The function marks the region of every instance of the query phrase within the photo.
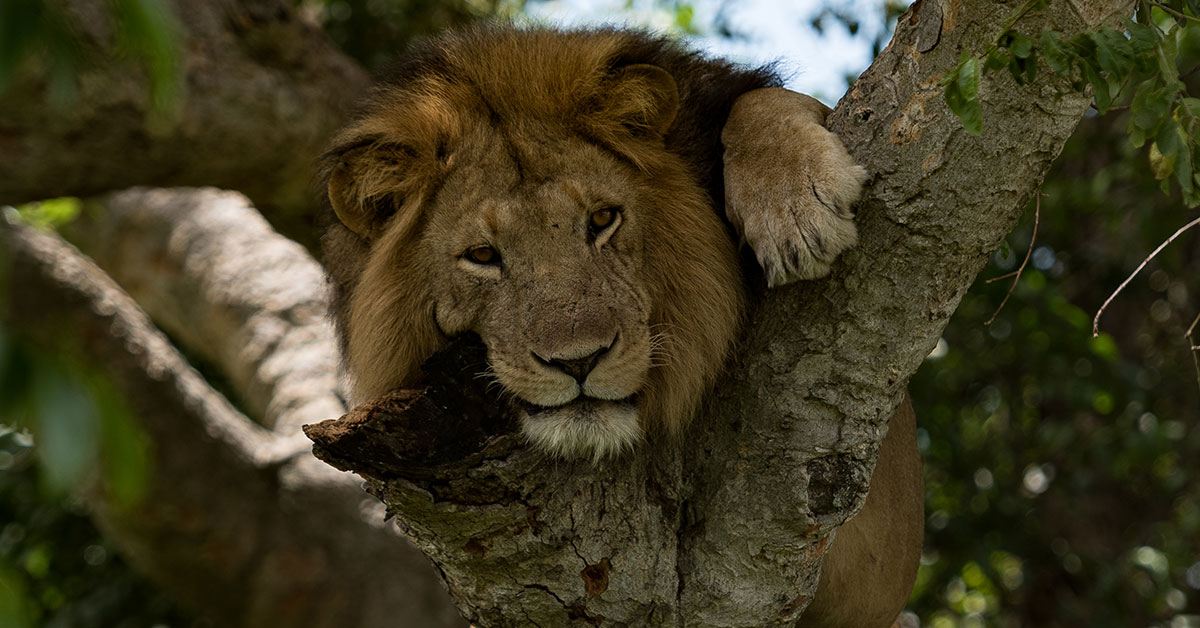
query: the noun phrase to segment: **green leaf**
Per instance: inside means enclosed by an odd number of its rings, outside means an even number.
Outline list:
[[[1093,354],[1110,362],[1117,360],[1120,354],[1118,347],[1112,336],[1107,333],[1102,333],[1098,336],[1090,340],[1090,349]]]
[[[24,580],[19,574],[7,569],[0,569],[0,626],[12,628],[30,628],[34,625],[31,616],[31,600],[24,584]]]
[[[106,492],[118,506],[127,507],[136,505],[145,494],[151,469],[148,439],[135,421],[123,399],[111,386],[94,377],[90,388],[102,418],[102,431],[100,437],[101,465]]]
[[[39,412],[35,433],[36,453],[44,471],[48,489],[55,493],[65,493],[83,479],[95,461],[99,443],[99,417],[93,401],[84,389],[70,377],[54,377],[44,373],[34,385]]]
[[[943,77],[941,84],[945,89],[944,96],[948,107],[959,118],[967,132],[977,136],[982,130],[982,114],[981,105],[978,99],[980,76],[980,60],[964,51],[959,63],[955,70]]]
[[[960,66],[960,70],[956,79],[956,82],[962,94],[969,100],[977,100],[978,96],[980,80],[980,67],[978,58],[973,56],[968,56]]]
[[[1185,201],[1193,206],[1198,201],[1193,179],[1191,152],[1192,148],[1188,145],[1177,121],[1170,117],[1161,127],[1155,138],[1155,142],[1150,152],[1151,165],[1156,177],[1162,180],[1164,192],[1169,190],[1169,177],[1174,174]]]
[[[1148,153],[1149,164],[1156,179],[1162,182],[1161,187],[1165,193],[1169,190],[1168,179],[1173,169],[1173,163],[1161,153],[1157,143],[1153,142],[1150,146]]]
[[[150,79],[152,103],[159,113],[170,111],[178,102],[182,86],[182,29],[169,4],[156,0],[109,0],[117,24],[116,39],[119,48],[132,56],[140,58],[145,65]]]
[[[1174,93],[1165,86],[1160,86],[1156,79],[1149,79],[1139,84],[1130,105],[1131,112],[1130,121],[1130,132],[1139,131],[1143,142],[1145,137],[1152,136],[1156,133],[1163,120],[1169,115],[1174,98]],[[1135,146],[1140,146],[1141,142],[1135,141]]]
[[[1011,38],[1007,47],[1013,56],[1022,59],[1028,58],[1032,53],[1034,43],[1031,37],[1018,33],[1014,33]]]
[[[1188,114],[1193,117],[1200,116],[1200,99],[1192,97],[1185,97],[1180,99],[1180,103]]]
[[[43,230],[53,230],[58,229],[70,223],[80,214],[82,207],[80,199],[72,197],[63,197],[55,199],[27,203],[17,207],[19,217],[25,223]]]
[[[1129,37],[1129,43],[1132,54],[1132,59],[1138,72],[1145,73],[1152,72],[1157,62],[1157,51],[1161,37],[1160,33],[1155,27],[1145,24],[1138,23],[1131,20],[1126,20],[1125,24]]]
[[[1010,62],[1010,56],[998,47],[989,52],[983,66],[984,71],[989,72],[998,70],[1007,66]]]
[[[1049,67],[1060,77],[1068,77],[1071,72],[1073,55],[1063,43],[1058,32],[1047,29],[1042,32],[1039,43],[1042,55]]]
[[[1178,83],[1177,54],[1178,56],[1177,44],[1175,33],[1177,27],[1173,27],[1160,41],[1160,45],[1156,49],[1156,58],[1159,71],[1162,77],[1162,81],[1169,85]]]
[[[1176,180],[1179,185],[1185,202],[1189,207],[1194,206],[1200,201],[1197,196],[1197,190],[1193,184],[1192,148],[1187,141],[1178,125],[1171,125],[1176,136],[1179,146],[1174,165]]]
[[[1094,92],[1093,96],[1096,109],[1102,114],[1106,113],[1112,103],[1112,94],[1109,81],[1098,72],[1096,66],[1086,62],[1083,66],[1084,77],[1093,88]]]
[[[1036,59],[1032,58],[1016,58],[1014,57],[1008,67],[1010,73],[1018,84],[1024,85],[1032,83],[1036,76],[1036,70],[1037,66]]]
[[[695,11],[694,7],[689,4],[677,4],[675,7],[675,25],[683,32],[691,34],[700,34],[694,23]]]
[[[1135,148],[1140,148],[1145,143],[1146,135],[1141,129],[1135,127],[1131,124],[1128,131],[1128,135],[1131,143]]]
[[[1131,43],[1123,34],[1107,28],[1088,34],[1095,45],[1096,57],[1100,69],[1107,74],[1110,81],[1119,85],[1134,66],[1133,57],[1134,53]]]

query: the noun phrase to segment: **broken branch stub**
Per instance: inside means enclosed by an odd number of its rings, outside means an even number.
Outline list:
[[[360,474],[400,527],[437,565],[462,613],[475,624],[492,628],[502,626],[629,625],[648,626],[677,624],[677,531],[682,523],[678,448],[666,444],[663,456],[634,456],[595,463],[552,459],[525,445],[516,430],[515,409],[481,373],[485,372],[485,350],[478,338],[459,339],[424,364],[430,384],[425,389],[396,391],[361,405],[342,418],[305,426],[317,456],[333,466]],[[515,614],[523,623],[511,623]]]
[[[304,426],[304,432],[314,443],[314,455],[332,466],[378,480],[401,478],[415,479],[437,477],[438,471],[479,464],[484,454],[502,455],[514,449],[517,441],[513,432],[516,425],[512,409],[481,374],[486,372],[486,350],[476,335],[457,339],[422,365],[430,383],[426,388],[397,390],[357,406],[341,418]]]

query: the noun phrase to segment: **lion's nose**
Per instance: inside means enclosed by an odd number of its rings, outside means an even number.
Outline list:
[[[546,359],[535,353],[534,357],[539,361],[548,366],[564,372],[573,378],[582,386],[588,375],[612,346],[610,345],[599,349],[589,355],[579,358],[568,359],[552,358]]]

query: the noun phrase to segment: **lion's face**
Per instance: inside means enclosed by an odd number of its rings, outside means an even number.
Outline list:
[[[625,447],[640,435],[635,397],[645,384],[653,355],[651,321],[654,298],[647,282],[645,212],[653,206],[654,196],[641,175],[602,150],[573,137],[544,137],[535,145],[515,147],[516,159],[496,134],[485,128],[470,134],[453,157],[456,164],[430,208],[430,219],[421,243],[431,260],[430,278],[438,288],[433,299],[433,313],[440,331],[447,336],[473,330],[485,341],[493,380],[524,403],[524,432],[536,443],[563,454],[589,448],[599,454]]]
[[[740,273],[732,242],[705,193],[680,159],[665,148],[661,132],[675,116],[675,83],[659,69],[636,66],[626,73],[592,76],[614,90],[634,90],[649,103],[632,118],[604,119],[610,139],[597,141],[595,128],[581,134],[576,118],[522,107],[520,98],[539,98],[539,92],[495,95],[481,107],[477,90],[433,82],[418,92],[380,97],[375,109],[344,133],[329,178],[330,201],[342,222],[358,235],[364,248],[342,320],[357,402],[417,381],[420,363],[454,335],[475,331],[488,347],[488,377],[521,404],[523,432],[535,445],[558,455],[602,457],[628,448],[642,436],[644,428],[676,430],[689,419],[720,369],[737,329],[743,305]],[[490,87],[517,91],[539,81],[536,71],[522,82]],[[496,110],[505,101],[519,106],[515,111]]]

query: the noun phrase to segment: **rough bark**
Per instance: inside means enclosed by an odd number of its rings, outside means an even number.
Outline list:
[[[211,189],[161,189],[139,188],[106,196],[86,215],[68,226],[67,236],[125,289],[156,322],[187,350],[215,367],[225,378],[237,403],[254,419],[283,436],[300,436],[299,426],[345,412],[338,390],[338,349],[327,314],[324,271],[297,243],[278,235],[241,194]]]
[[[51,104],[43,75],[30,66],[0,98],[0,202],[15,203],[61,196],[87,196],[137,185],[213,185],[241,191],[280,220],[290,216],[296,233],[310,233],[312,163],[333,131],[342,124],[348,108],[367,83],[366,73],[331,45],[315,25],[306,22],[289,0],[176,0],[170,3],[182,26],[182,96],[177,110],[162,115],[151,112],[149,83],[134,63],[113,51],[113,35],[107,0],[67,0],[58,3],[72,19],[88,64],[77,78],[78,97],[64,110]]]
[[[988,76],[982,96],[986,126],[982,137],[969,136],[945,106],[938,82],[956,63],[962,50],[983,51],[1014,7],[981,0],[958,2],[925,0],[901,17],[893,41],[838,106],[829,123],[873,175],[859,213],[861,244],[840,261],[829,279],[767,292],[757,305],[736,363],[691,438],[681,443],[647,442],[636,455],[610,464],[553,463],[504,436],[482,441],[477,454],[416,466],[395,458],[402,435],[356,431],[348,423],[323,425],[314,431],[322,457],[362,474],[410,536],[438,565],[462,611],[481,626],[688,626],[722,628],[792,625],[804,610],[815,587],[821,557],[841,524],[861,506],[889,415],[989,253],[1009,231],[1091,100],[1054,83],[1046,71],[1036,84],[1020,88],[1002,76]],[[1117,2],[1063,2],[1021,21],[1031,34],[1048,25],[1069,35],[1127,16],[1131,3]],[[352,447],[339,446],[351,431],[364,440]],[[445,421],[465,420],[450,412]]]
[[[193,370],[139,308],[108,276],[61,239],[0,218],[0,321],[44,347],[62,348],[64,341],[90,356],[128,401],[133,417],[149,439],[152,468],[147,495],[134,508],[115,507],[102,486],[92,487],[87,500],[99,524],[133,563],[191,607],[232,626],[319,627],[412,625],[450,628],[463,625],[426,560],[365,502],[358,481],[318,463],[295,437],[295,424],[283,421],[275,434],[245,418]],[[209,261],[216,268],[230,261],[211,249]],[[213,202],[229,204],[229,196],[216,195]]]

